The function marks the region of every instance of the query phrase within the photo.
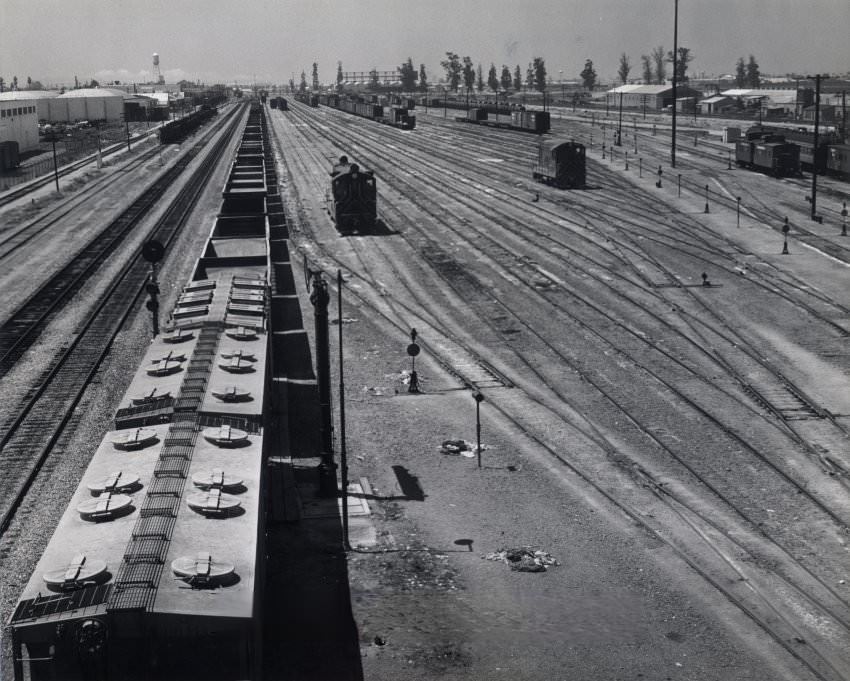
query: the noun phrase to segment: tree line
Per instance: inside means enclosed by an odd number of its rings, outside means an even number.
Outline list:
[[[445,59],[439,63],[445,73],[445,82],[449,90],[457,92],[462,87],[468,92],[477,89],[479,93],[487,89],[495,93],[501,91],[520,91],[523,87],[543,92],[547,87],[547,74],[545,60],[541,57],[534,57],[524,72],[518,63],[513,70],[508,65],[502,64],[500,69],[491,61],[485,77],[483,65],[474,63],[470,57],[447,51]],[[675,64],[677,83],[689,82],[688,67],[695,57],[690,48],[683,46],[677,48],[675,61],[672,50],[665,51],[664,46],[657,46],[648,54],[641,55],[642,81],[646,84],[665,84],[667,80],[667,64]],[[402,91],[427,91],[429,84],[425,64],[420,64],[418,70],[410,58],[396,68]],[[754,56],[750,55],[746,64],[742,56],[737,63],[735,73],[735,84],[739,87],[759,88],[761,81],[759,67]],[[599,80],[592,59],[587,59],[579,76],[585,89],[593,90]],[[622,53],[619,59],[618,78],[625,85],[633,68],[628,54]],[[319,89],[318,64],[312,63],[312,89]],[[343,71],[341,60],[337,65],[336,88],[343,89]],[[376,87],[380,85],[377,70],[370,72],[370,84]],[[299,88],[302,92],[308,88],[306,74],[302,70]],[[290,79],[290,87],[295,90],[295,83]]]

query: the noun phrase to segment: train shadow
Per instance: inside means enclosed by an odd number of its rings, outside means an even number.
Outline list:
[[[389,236],[398,234],[399,232],[391,228],[383,220],[379,219],[375,222],[374,226],[361,229],[351,233],[346,234],[343,236]]]
[[[320,508],[298,522],[272,525],[267,528],[267,575],[264,602],[264,678],[285,681],[322,681],[332,679],[342,681],[363,681],[359,636],[352,609],[348,561],[344,548],[341,516],[335,499],[318,498],[318,473],[314,462],[300,461],[294,470],[297,489],[305,507]]]

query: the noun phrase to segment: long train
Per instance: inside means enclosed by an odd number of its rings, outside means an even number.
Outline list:
[[[406,105],[388,106],[379,103],[332,93],[319,94],[319,104],[340,110],[384,124],[406,130],[414,130],[416,123],[416,118],[409,110]]]
[[[531,110],[519,111],[514,111],[503,121],[498,119],[490,119],[487,109],[475,107],[468,110],[465,116],[454,117],[456,121],[476,124],[486,126],[543,134],[550,130],[550,116],[548,111]]]
[[[165,124],[159,129],[160,142],[164,144],[179,143],[200,126],[216,115],[218,112],[217,108],[207,105],[203,105],[200,109],[180,118]]]
[[[223,679],[259,677],[261,668],[260,616],[263,602],[265,470],[273,436],[263,416],[273,395],[271,338],[276,327],[274,306],[269,320],[270,266],[279,271],[273,253],[285,227],[262,107],[252,107],[222,197],[221,208],[201,255],[161,334],[153,339],[114,416],[114,427],[94,446],[91,461],[10,619],[16,681],[51,679]]]

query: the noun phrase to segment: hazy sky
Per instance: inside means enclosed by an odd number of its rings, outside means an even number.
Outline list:
[[[27,76],[45,82],[73,82],[75,74],[79,79],[142,81],[150,78],[153,51],[160,54],[160,65],[168,81],[181,79],[251,83],[254,79],[282,83],[318,62],[321,81],[334,81],[338,59],[346,70],[393,69],[411,56],[415,65],[425,64],[431,83],[443,74],[439,63],[448,49],[483,64],[485,75],[491,62],[525,68],[535,55],[544,57],[550,77],[576,78],[588,57],[602,79],[614,78],[621,53],[626,52],[633,66],[631,77],[641,77],[640,56],[658,45],[670,50],[673,42],[673,0],[247,0],[0,0],[0,75],[10,82],[15,74],[23,85]],[[731,73],[739,56],[755,55],[763,73],[850,73],[850,0],[679,0],[679,43],[690,48],[695,57],[688,73]]]

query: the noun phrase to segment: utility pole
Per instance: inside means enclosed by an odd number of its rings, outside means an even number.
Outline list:
[[[816,214],[817,172],[818,159],[820,155],[818,149],[819,133],[820,85],[821,77],[819,73],[815,77],[815,121],[813,145],[812,181],[811,204],[811,221],[819,221]]]
[[[622,132],[623,106],[623,93],[621,89],[619,100],[619,119],[618,124],[617,145],[620,146],[622,145],[622,138],[621,140]]]
[[[672,110],[671,151],[671,167],[675,168],[676,162],[676,118],[677,82],[678,60],[678,0],[674,0],[674,30],[673,63],[672,96],[673,103]]]

